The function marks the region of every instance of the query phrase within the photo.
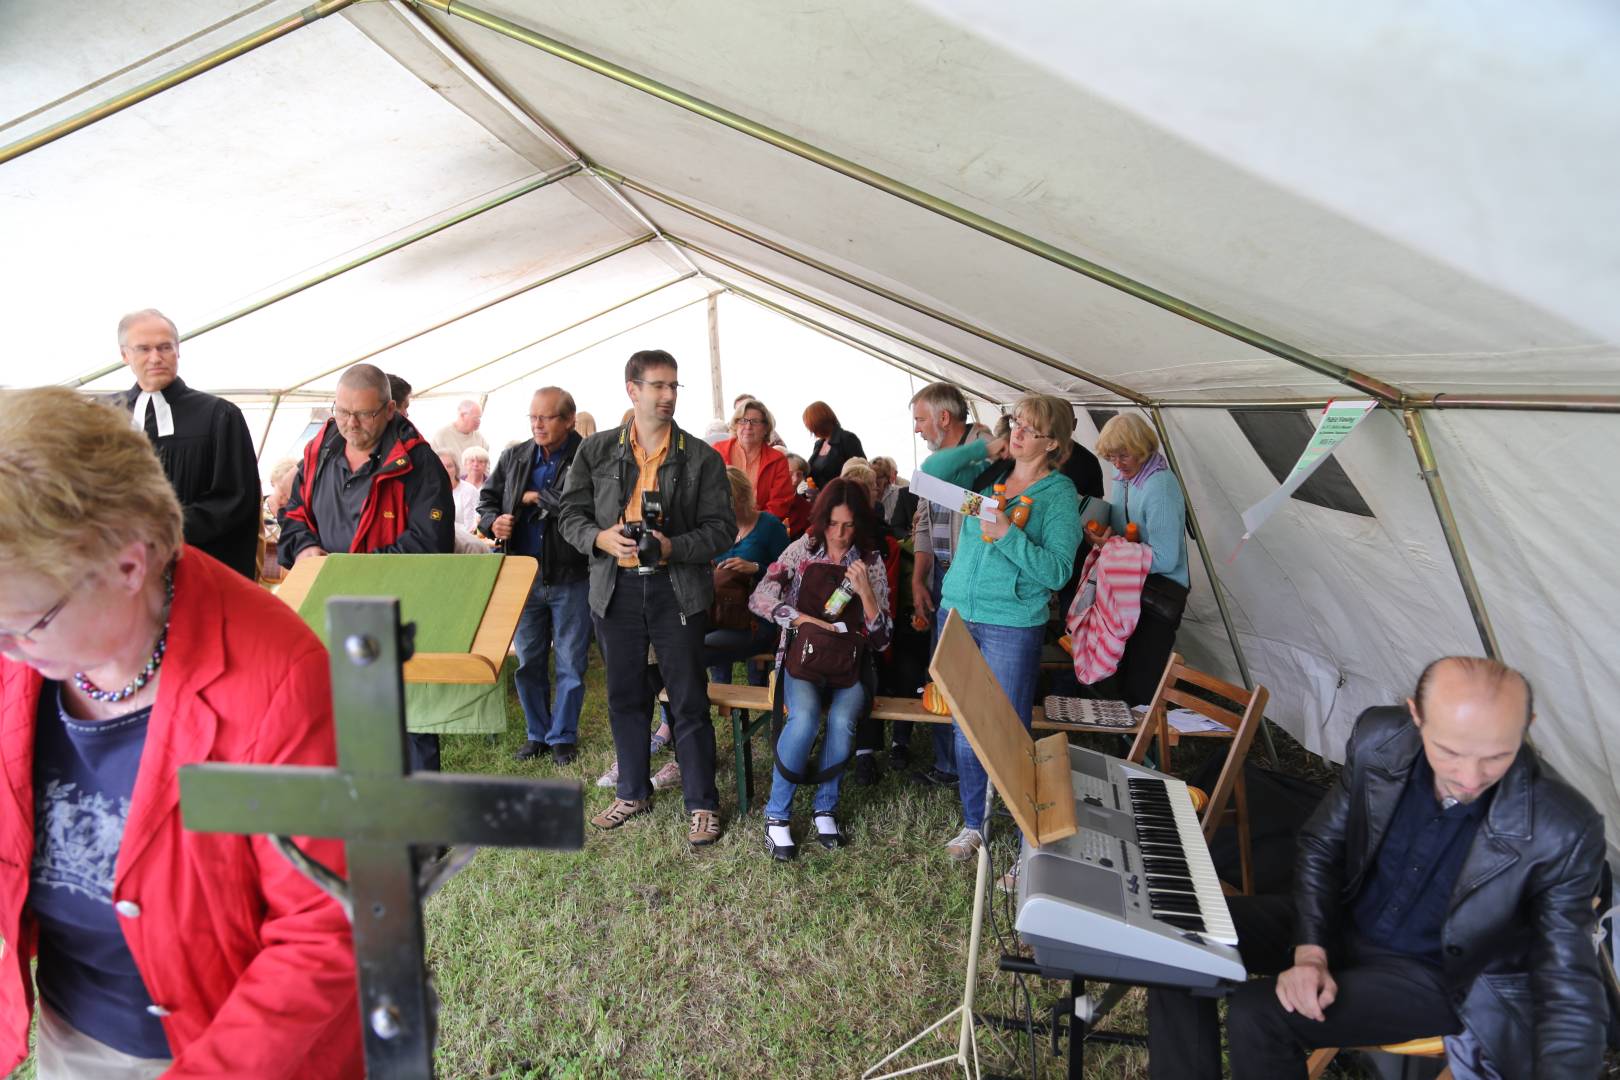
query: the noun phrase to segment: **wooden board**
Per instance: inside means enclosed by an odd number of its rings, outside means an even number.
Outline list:
[[[466,684],[494,684],[515,635],[515,630],[538,567],[537,559],[520,556],[505,556],[470,651],[466,653],[418,653],[403,665],[403,675],[405,683]],[[275,595],[296,611],[302,605],[322,567],[324,557],[314,556],[298,561],[275,590]]]
[[[1072,835],[1077,831],[1065,736],[1058,733],[1035,743],[1023,725],[980,652],[959,614],[953,610],[948,618],[930,664],[930,672],[951,709],[953,716],[1026,838],[1036,847]]]

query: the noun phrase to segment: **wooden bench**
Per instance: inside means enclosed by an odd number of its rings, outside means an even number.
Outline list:
[[[772,708],[770,687],[710,682],[708,686],[709,705],[731,718],[739,813],[747,813],[753,795],[753,736],[769,724]],[[951,717],[926,712],[920,698],[876,696],[870,714],[876,720],[945,724],[951,723]],[[1041,707],[1037,705],[1032,708],[1032,726],[1037,730],[1130,736],[1136,729],[1048,721]],[[661,693],[660,700],[667,700],[667,695]]]

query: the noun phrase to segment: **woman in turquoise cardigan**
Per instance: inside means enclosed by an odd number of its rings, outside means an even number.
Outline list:
[[[1070,405],[1050,395],[1028,395],[1015,403],[1009,436],[935,452],[921,466],[929,475],[970,488],[992,462],[1004,463],[979,489],[991,495],[996,476],[1004,476],[1006,507],[1026,494],[1034,502],[1024,527],[1011,526],[1003,514],[993,524],[972,516],[964,519],[955,557],[942,583],[941,617],[952,608],[960,615],[1023,724],[1029,728],[1051,595],[1068,581],[1082,536],[1077,490],[1058,469],[1069,452],[1074,422]],[[982,844],[988,776],[958,727],[955,737],[965,827],[946,846],[953,859],[970,859]]]

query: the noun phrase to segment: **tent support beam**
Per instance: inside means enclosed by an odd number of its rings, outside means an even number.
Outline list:
[[[633,331],[685,310],[695,305],[706,301],[707,296],[682,303],[665,311],[607,335],[579,348],[547,361],[524,373],[491,388],[487,394],[492,394],[545,370]]]
[[[722,418],[728,416],[728,411],[724,409],[724,394],[722,378],[719,326],[718,295],[711,292],[707,299],[707,322],[713,415]]]
[[[1041,365],[1079,379],[1145,407],[1149,402],[1145,396],[1127,387],[1024,346],[975,324],[928,306],[873,282],[868,281],[729,221],[635,179],[593,162],[588,166],[592,172],[628,189],[731,234],[874,295],[1029,359]]]
[[[1443,483],[1421,413],[1417,409],[1407,408],[1402,411],[1404,422],[1437,515],[1461,585],[1485,653],[1491,659],[1501,660],[1500,651],[1478,582],[1475,576]]]
[[[1620,413],[1620,396],[1596,394],[1539,395],[1472,395],[1441,393],[1427,398],[1408,399],[1404,408],[1421,410],[1459,409],[1594,413]],[[1311,399],[1264,399],[1199,401],[1158,399],[1150,402],[1152,406],[1164,409],[1308,410],[1325,408],[1330,399],[1315,398]],[[1083,403],[1099,407],[1110,406],[1109,402]]]
[[[262,454],[267,442],[269,434],[282,399],[282,394],[276,394],[272,400],[272,405],[262,433],[255,451],[255,461],[262,461]]]
[[[655,239],[652,234],[647,234],[619,244],[607,250],[509,291],[466,310],[413,332],[342,364],[323,370],[283,390],[295,390],[354,365],[374,358],[386,352],[509,300],[596,264]]]
[[[1223,587],[1208,549],[1206,537],[1176,458],[1175,452],[1158,407],[1154,406],[1149,411],[1167,459],[1180,487],[1201,559],[1204,565],[1219,612],[1245,688],[1252,691],[1255,685],[1236,631],[1224,593]],[[1268,759],[1274,769],[1279,763],[1269,723],[1262,715],[1261,732]]]
[[[320,0],[295,14],[239,38],[201,57],[125,91],[74,115],[0,148],[0,166],[143,101],[349,6],[357,0]]]
[[[785,284],[771,277],[737,263],[674,234],[666,234],[676,246],[690,251],[732,270],[746,275],[793,297],[920,351],[929,353],[950,364],[1025,393],[1030,392],[1028,388],[936,347],[901,334]]]
[[[582,171],[583,165],[572,163],[503,194],[429,225],[406,236],[342,263],[313,277],[282,289],[264,298],[203,325],[181,333],[178,340],[183,343],[233,322],[404,248],[438,233]],[[121,361],[81,375],[67,385],[78,387],[123,368]]]
[[[861,340],[853,335],[795,311],[727,280],[710,276],[729,292],[830,339],[853,348],[914,378],[920,378],[926,383],[939,382],[939,375],[902,358]]]
[[[673,286],[698,276],[694,270],[603,309],[484,362],[475,365],[428,387],[412,396],[422,396],[459,380],[545,342]]]
[[[547,36],[458,0],[411,0],[418,4],[465,20],[606,77],[821,166],[1158,307],[1295,364],[1331,378],[1387,404],[1400,406],[1408,396],[1395,386],[1300,349],[1034,237],[817,146]]]

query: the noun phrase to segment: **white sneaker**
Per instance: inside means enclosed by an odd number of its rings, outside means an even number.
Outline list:
[[[974,857],[984,842],[982,836],[978,830],[963,828],[946,846],[946,850],[952,859],[959,861],[965,861]]]
[[[595,786],[599,788],[616,788],[619,778],[619,766],[616,759],[612,766],[600,777],[595,781]]]

